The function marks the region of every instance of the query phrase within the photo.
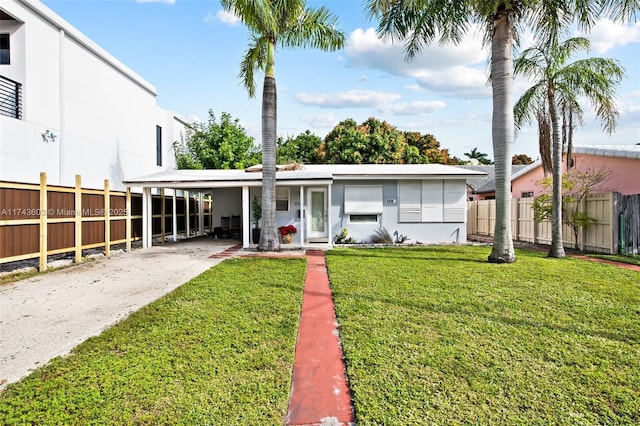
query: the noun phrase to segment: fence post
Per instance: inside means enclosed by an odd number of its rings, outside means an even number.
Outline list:
[[[81,175],[75,175],[75,190],[74,194],[75,216],[74,222],[75,230],[75,263],[80,263],[82,260],[82,198]]]
[[[587,227],[586,226],[582,226],[581,231],[579,237],[581,239],[580,244],[580,249],[583,253],[586,249],[587,229]],[[581,213],[586,214],[587,212],[587,208],[586,203],[587,205],[586,197],[581,200],[579,207],[578,205],[578,211]]]
[[[39,259],[39,268],[40,272],[47,270],[48,231],[48,203],[47,180],[47,174],[44,172],[40,172],[40,189],[39,224],[39,249],[40,254]]]
[[[132,222],[131,215],[132,217],[131,204],[131,188],[127,187],[126,191],[125,202],[126,217],[125,221],[125,225],[126,251],[129,252],[131,251],[132,231]]]
[[[110,197],[109,180],[105,178],[104,183],[104,228],[105,250],[105,256],[110,256]]]

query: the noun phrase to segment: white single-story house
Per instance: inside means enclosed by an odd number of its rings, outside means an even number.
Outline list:
[[[280,169],[276,174],[276,205],[278,226],[293,224],[298,231],[293,240],[293,246],[308,247],[318,244],[331,245],[336,235],[346,228],[349,236],[364,242],[368,241],[376,229],[385,229],[392,235],[406,235],[410,240],[425,243],[466,243],[466,215],[467,179],[480,176],[485,173],[439,164],[421,164],[417,165],[305,165],[293,170]],[[254,196],[261,200],[262,174],[259,169],[251,168],[246,170],[170,170],[123,181],[127,187],[143,188],[143,247],[149,247],[152,242],[150,205],[152,189],[177,189],[210,194],[213,200],[213,225],[219,227],[223,216],[241,216],[241,238],[243,248],[251,248],[251,201]]]

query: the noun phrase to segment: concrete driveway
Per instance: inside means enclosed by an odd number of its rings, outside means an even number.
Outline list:
[[[5,388],[6,384],[17,381],[55,357],[67,354],[76,346],[88,338],[98,334],[126,317],[131,313],[157,299],[220,262],[221,258],[208,258],[214,254],[220,253],[238,243],[230,240],[216,240],[200,238],[135,250],[129,253],[121,253],[13,283],[0,286],[0,389]]]

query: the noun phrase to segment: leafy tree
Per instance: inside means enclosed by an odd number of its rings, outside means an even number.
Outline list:
[[[385,121],[382,122],[374,118],[370,118],[359,125],[352,119],[348,119],[341,122],[325,137],[324,142],[319,151],[319,158],[322,162],[336,164],[369,164],[402,163],[405,144],[403,133]]]
[[[512,102],[513,82],[513,45],[521,26],[527,25],[534,30],[536,38],[540,40],[556,39],[560,33],[567,31],[574,22],[580,30],[588,30],[599,16],[604,15],[616,19],[631,19],[640,7],[638,1],[592,0],[579,1],[573,0],[549,0],[527,1],[495,0],[486,1],[470,0],[447,1],[437,0],[367,0],[367,10],[370,15],[379,18],[378,30],[380,35],[404,42],[407,58],[411,59],[420,53],[423,47],[435,41],[458,43],[475,22],[485,25],[485,41],[491,45],[490,70],[493,98],[492,134],[496,176],[496,214],[494,240],[492,251],[488,258],[490,262],[514,262],[516,258],[512,243],[510,204],[511,162],[514,137],[514,126]]]
[[[517,154],[512,157],[512,165],[528,165],[533,163],[533,159],[527,155],[525,154]]]
[[[278,138],[277,155],[277,164],[296,163],[317,163],[318,151],[323,142],[321,138],[307,130],[294,138],[292,137],[286,139]]]
[[[276,208],[275,197],[276,181],[277,95],[275,73],[275,52],[277,46],[284,48],[305,47],[319,48],[325,51],[337,50],[344,46],[345,34],[336,28],[337,18],[324,7],[315,9],[306,6],[305,0],[267,0],[258,2],[250,0],[221,0],[222,7],[239,18],[248,28],[251,34],[249,46],[241,62],[239,75],[251,98],[255,96],[255,75],[257,71],[264,71],[262,98],[262,141],[263,171],[262,194],[263,226],[258,249],[263,251],[270,250],[279,251],[279,234],[276,225]]]
[[[453,164],[461,164],[460,160],[455,157],[450,157],[448,149],[440,149],[440,145],[433,135],[401,131],[385,121],[381,121],[375,118],[370,118],[359,125],[352,119],[346,119],[334,127],[325,138],[323,144],[317,149],[317,161],[325,163],[370,164],[423,164],[430,163]]]
[[[478,147],[474,147],[469,153],[464,153],[464,155],[468,157],[470,160],[474,159],[478,161],[480,164],[484,165],[488,165],[492,164],[492,161],[488,158],[488,154],[480,152],[477,148]]]
[[[583,113],[579,101],[581,96],[587,98],[595,108],[596,114],[603,122],[605,130],[610,133],[614,130],[618,113],[614,103],[615,91],[625,73],[615,60],[599,58],[590,58],[567,64],[568,59],[576,52],[589,49],[590,43],[586,38],[576,37],[560,42],[556,39],[551,39],[540,45],[526,50],[515,60],[515,72],[534,79],[534,85],[523,94],[514,107],[516,127],[533,120],[534,115],[538,119],[541,152],[549,150],[544,145],[548,146],[550,135],[551,139],[553,213],[552,218],[552,243],[549,253],[549,257],[564,257],[562,230],[562,147],[560,125],[560,113],[567,119],[572,127],[574,113],[581,119]],[[543,165],[548,160],[542,155]],[[569,130],[570,139],[573,131]]]
[[[434,136],[430,134],[422,134],[418,132],[404,132],[404,135],[407,146],[406,151],[410,151],[410,153],[405,152],[405,158],[414,152],[413,148],[417,149],[419,156],[419,161],[404,161],[408,164],[413,162],[423,164],[432,163],[458,165],[463,163],[456,157],[451,157],[449,153],[448,149],[441,149],[440,144]]]
[[[582,201],[596,190],[601,189],[601,187],[611,175],[611,171],[607,169],[602,169],[597,171],[591,170],[573,170],[564,174],[562,181],[563,186],[562,191],[564,216],[564,223],[572,230],[574,239],[574,245],[575,249],[579,249],[578,237],[580,229],[586,228],[595,223],[595,220],[580,210]],[[553,200],[552,193],[553,179],[549,177],[545,177],[539,183],[544,189],[543,193],[536,197],[533,204],[534,216],[534,221],[539,222],[552,218],[553,214]]]
[[[233,119],[229,113],[222,112],[219,123],[211,109],[207,123],[193,123],[186,128],[186,143],[174,142],[174,148],[178,169],[242,169],[260,162],[259,150],[255,147],[253,138],[248,136],[237,118]]]

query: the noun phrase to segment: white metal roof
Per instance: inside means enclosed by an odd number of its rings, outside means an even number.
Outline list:
[[[276,180],[282,184],[292,185],[322,183],[328,183],[336,179],[343,180],[380,179],[454,178],[463,179],[485,175],[486,173],[464,169],[452,166],[437,164],[403,165],[390,165],[304,165],[300,170],[284,171],[277,171]],[[260,186],[262,182],[262,173],[242,170],[228,170],[209,169],[205,170],[167,170],[149,175],[123,180],[124,184],[129,187],[173,188],[186,189],[243,186]]]
[[[572,151],[575,154],[581,154],[602,156],[623,158],[636,159],[640,159],[640,145],[582,145],[578,146],[573,146]]]

